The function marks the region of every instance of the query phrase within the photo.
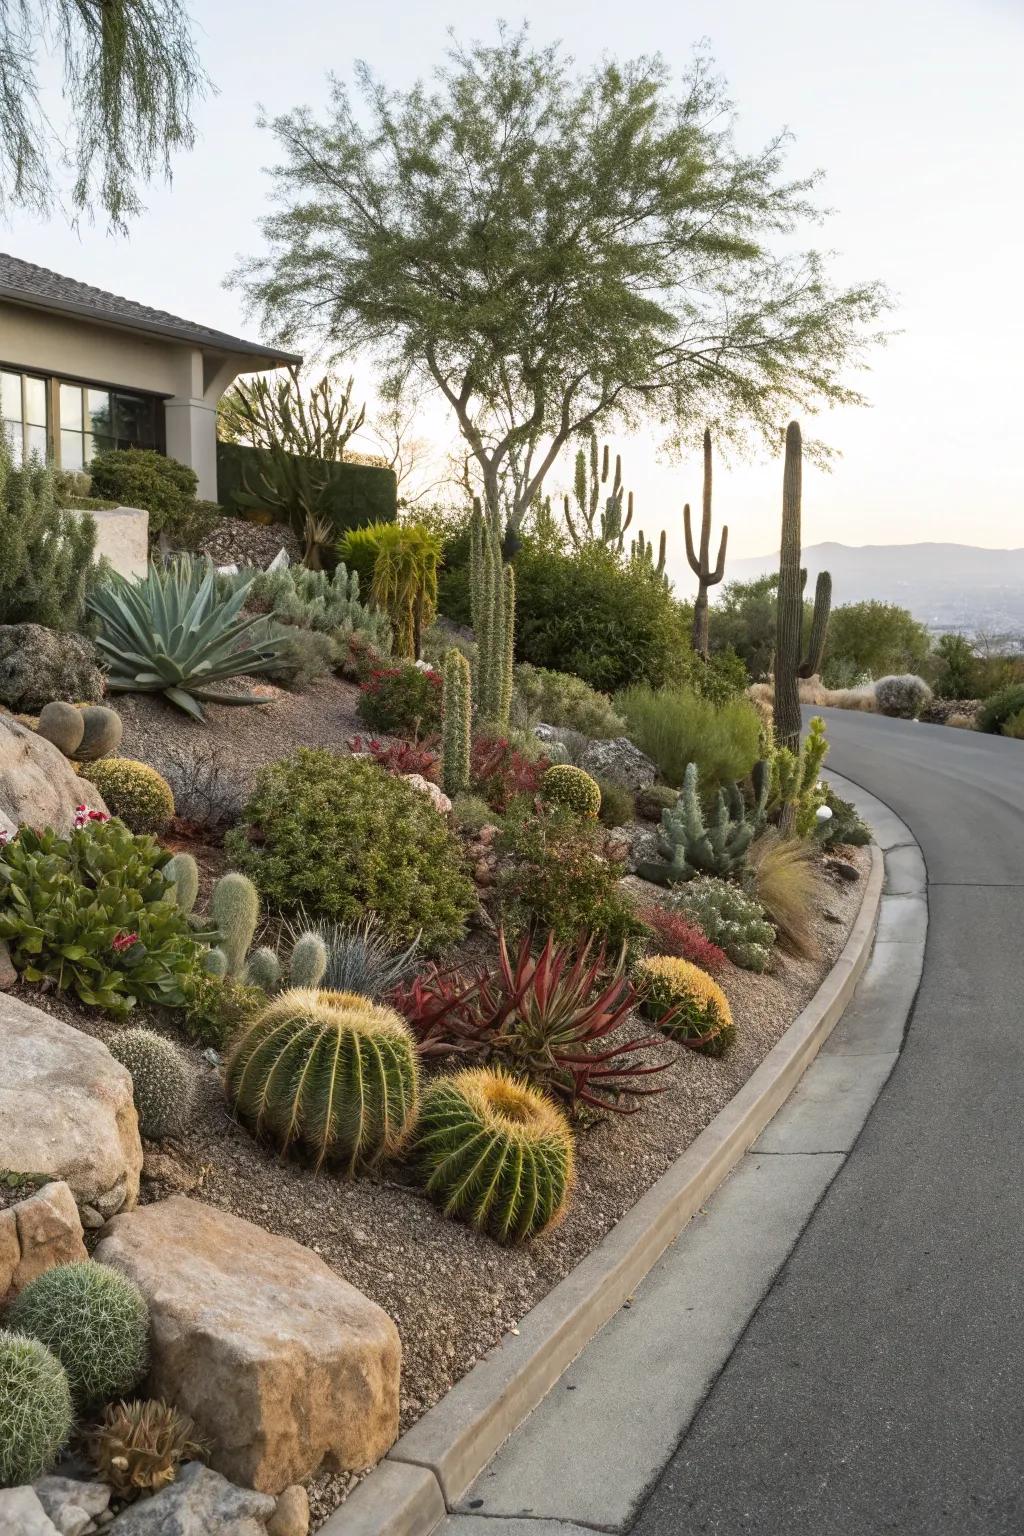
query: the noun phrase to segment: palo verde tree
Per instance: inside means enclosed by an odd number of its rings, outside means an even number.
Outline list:
[[[161,172],[169,177],[173,152],[193,147],[192,108],[209,83],[196,54],[188,12],[180,0],[0,0],[0,215],[22,206],[45,214],[57,197],[52,167],[64,162],[72,178],[70,202],[75,213],[101,209],[118,228],[142,209],[138,188]],[[63,95],[68,108],[69,138],[64,144],[41,106],[38,69],[42,53],[54,55],[63,71]]]
[[[790,411],[860,401],[843,376],[872,334],[887,297],[876,284],[836,287],[815,250],[785,248],[818,213],[811,196],[814,182],[783,175],[783,134],[749,155],[733,140],[731,107],[706,55],[698,52],[679,88],[661,57],[643,57],[578,73],[558,46],[534,48],[527,33],[501,30],[494,45],[455,46],[431,84],[395,93],[358,66],[359,110],[337,79],[325,119],[302,107],[269,122],[281,156],[272,174],[277,208],[263,222],[268,251],[236,272],[256,315],[282,339],[304,336],[345,352],[361,346],[394,373],[417,372],[432,383],[452,408],[490,510],[501,509],[513,529],[519,528],[559,455],[593,430],[653,422],[671,444],[693,438],[709,422],[720,441],[761,437],[773,446]]]

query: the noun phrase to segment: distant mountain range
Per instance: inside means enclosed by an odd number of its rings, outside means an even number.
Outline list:
[[[993,549],[950,543],[848,546],[833,541],[807,547],[802,558],[808,570],[809,593],[820,570],[830,570],[833,580],[833,606],[872,599],[902,605],[936,631],[958,630],[1024,638],[1024,549]],[[726,580],[749,580],[778,569],[778,554],[729,561]]]

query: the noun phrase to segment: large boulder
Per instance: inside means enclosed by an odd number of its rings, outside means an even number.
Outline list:
[[[49,701],[90,702],[103,698],[104,681],[91,643],[76,634],[52,630],[40,624],[0,625],[0,702],[16,712],[38,713]]]
[[[267,1523],[274,1516],[275,1500],[264,1494],[236,1487],[200,1462],[190,1462],[181,1470],[174,1482],[154,1495],[129,1506],[107,1529],[115,1536],[266,1536]]]
[[[73,1194],[66,1182],[50,1182],[33,1195],[0,1212],[0,1304],[10,1299],[45,1270],[61,1264],[84,1261],[88,1258],[81,1221]]]
[[[0,995],[0,1169],[45,1175],[67,1182],[79,1207],[87,1206],[107,1217],[137,1202],[142,1154],[130,1074],[98,1040],[4,993]]]
[[[653,783],[657,775],[656,764],[626,736],[605,740],[595,740],[578,756],[578,764],[592,775],[607,779],[634,792],[647,788]]]
[[[181,1195],[116,1217],[105,1228],[94,1257],[127,1273],[141,1288],[151,1309],[152,1343],[148,1395],[169,1400],[192,1417],[213,1448],[209,1464],[235,1481],[274,1494],[320,1469],[357,1470],[373,1465],[390,1447],[397,1436],[401,1347],[397,1330],[388,1315],[302,1245]]]
[[[85,803],[92,809],[107,810],[98,790],[75,774],[71,765],[57,747],[11,717],[0,713],[0,831],[12,835],[23,823],[40,832],[51,826],[63,835],[72,830],[77,805]]]

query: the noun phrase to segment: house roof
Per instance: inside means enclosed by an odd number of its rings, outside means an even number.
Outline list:
[[[300,355],[230,335],[89,285],[4,253],[0,253],[0,299],[107,324],[137,332],[160,336],[212,351],[247,354],[268,362],[283,363],[301,363]]]

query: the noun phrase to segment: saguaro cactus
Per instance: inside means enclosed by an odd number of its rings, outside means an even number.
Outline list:
[[[821,571],[816,581],[812,620],[807,655],[799,668],[799,677],[808,678],[820,672],[825,651],[830,613],[832,589],[832,579],[829,572]],[[806,572],[802,572],[802,588],[806,580]]]
[[[483,513],[479,499],[475,497],[471,531],[470,582],[473,625],[479,651],[477,688],[479,717],[493,727],[507,730],[511,701],[514,648],[515,584],[512,566],[503,566],[501,530],[497,516]]]
[[[826,640],[831,601],[831,575],[823,571],[817,579],[807,659],[801,659],[806,570],[801,568],[802,441],[799,423],[791,421],[786,433],[782,523],[774,676],[774,713],[777,744],[799,754],[801,723],[798,678],[810,676],[820,668]]]
[[[698,556],[692,537],[691,512],[689,502],[684,507],[684,526],[687,557],[691,568],[698,579],[698,593],[695,601],[692,640],[694,650],[705,658],[709,655],[708,640],[708,589],[723,579],[729,527],[723,527],[716,564],[712,570],[710,563],[712,477],[712,447],[710,430],[705,429],[703,447],[704,466],[701,533]]]
[[[651,567],[659,577],[664,578],[667,548],[666,530],[661,530],[657,562],[655,562],[653,540],[648,541],[642,529],[631,543],[631,558],[645,563]]]

